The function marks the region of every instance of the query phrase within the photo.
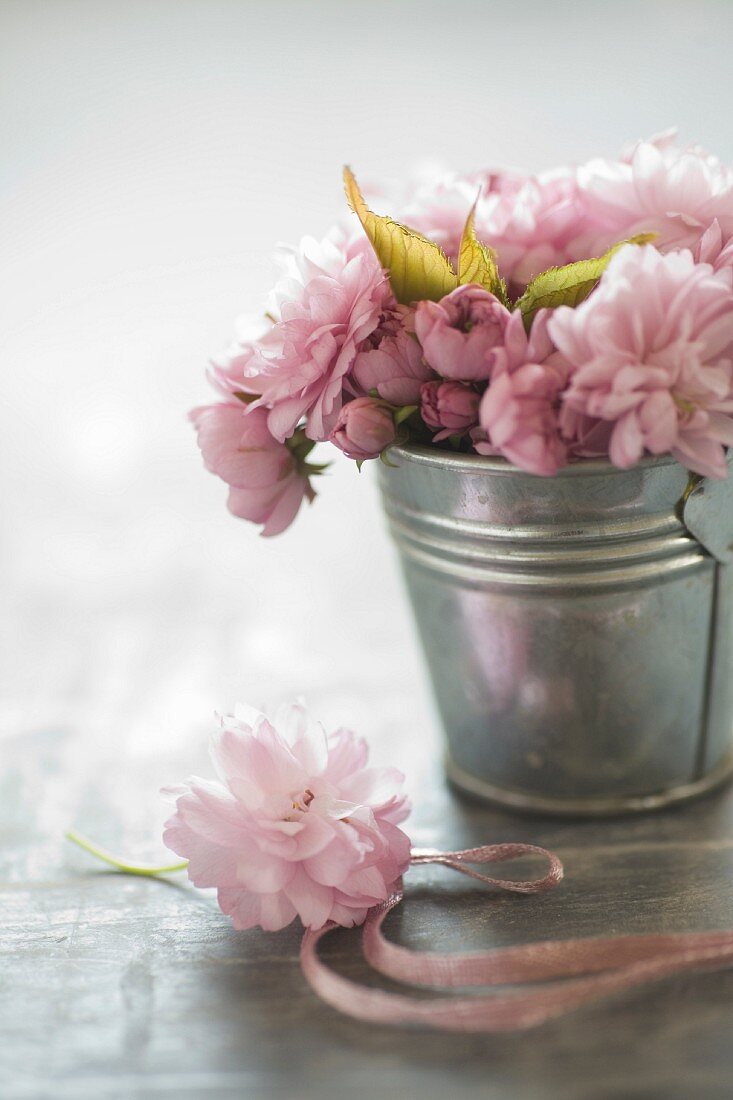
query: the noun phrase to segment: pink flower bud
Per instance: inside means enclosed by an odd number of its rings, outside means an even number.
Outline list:
[[[444,378],[462,381],[487,380],[491,374],[486,355],[496,346],[503,344],[505,330],[511,314],[494,295],[476,285],[466,285],[457,288],[438,302],[420,301],[415,316],[415,330],[423,349],[424,358],[433,369]]]
[[[357,354],[351,376],[356,392],[365,393],[376,390],[380,397],[394,405],[401,406],[419,403],[420,383],[432,377],[432,372],[423,361],[421,348],[415,339],[390,318],[396,331],[387,330],[383,336],[377,329],[377,338],[369,338],[364,349]]]
[[[342,450],[348,457],[358,461],[375,458],[395,439],[395,427],[391,408],[383,401],[369,397],[359,397],[343,406],[337,420],[335,427],[330,436],[330,441]]]
[[[449,381],[445,382],[431,381],[423,384],[421,388],[421,417],[429,427],[439,431],[438,440],[456,432],[464,432],[478,424],[479,394],[469,386],[461,382]]]

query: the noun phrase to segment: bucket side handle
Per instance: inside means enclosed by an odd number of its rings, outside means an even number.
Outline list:
[[[680,517],[689,532],[713,558],[723,564],[733,564],[733,452],[729,452],[728,460],[729,474],[727,479],[717,480],[691,475],[686,491],[680,503]]]

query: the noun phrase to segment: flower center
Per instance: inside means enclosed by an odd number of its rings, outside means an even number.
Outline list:
[[[292,805],[293,809],[303,812],[309,807],[315,796],[313,792],[308,788],[297,798],[292,801]]]
[[[695,405],[691,402],[673,393],[672,396],[674,402],[681,411],[688,414],[692,414],[695,410]]]

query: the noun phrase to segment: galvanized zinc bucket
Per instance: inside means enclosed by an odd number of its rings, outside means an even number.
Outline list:
[[[454,454],[426,446],[391,447],[390,466],[380,466],[381,487],[391,530],[397,545],[448,743],[447,768],[451,781],[468,792],[523,810],[590,815],[652,809],[691,798],[721,782],[733,769],[733,482],[695,482],[671,457],[649,458],[627,472],[595,459],[570,465],[552,479],[528,475],[500,459]]]

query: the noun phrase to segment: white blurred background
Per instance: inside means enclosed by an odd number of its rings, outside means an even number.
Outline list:
[[[204,375],[208,355],[227,342],[235,314],[260,308],[272,280],[272,245],[325,231],[343,208],[340,167],[347,160],[363,178],[402,175],[426,159],[466,170],[496,162],[530,168],[616,151],[624,142],[677,124],[682,135],[733,159],[733,5],[723,0],[625,0],[576,3],[402,0],[355,3],[240,0],[0,0],[0,361],[2,365],[2,713],[0,733],[10,737],[46,730],[70,730],[85,740],[112,741],[143,758],[207,728],[213,709],[307,693],[328,719],[357,723],[367,735],[421,722],[433,738],[428,697],[393,556],[381,520],[372,472],[341,461],[319,485],[319,498],[286,535],[269,542],[225,511],[226,486],[204,472],[185,412],[210,397]]]

